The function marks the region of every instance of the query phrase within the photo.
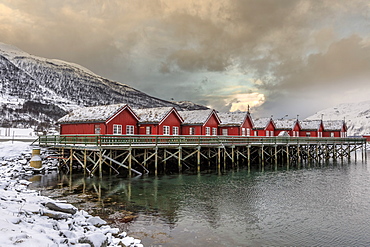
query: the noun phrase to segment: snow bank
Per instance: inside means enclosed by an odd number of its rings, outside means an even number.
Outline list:
[[[120,233],[118,228],[112,228],[101,218],[92,216],[83,210],[79,210],[72,205],[42,196],[36,191],[27,188],[31,182],[21,179],[21,174],[25,173],[29,166],[25,156],[19,153],[30,153],[31,147],[24,143],[18,142],[11,144],[8,142],[0,142],[0,242],[2,247],[13,246],[50,246],[65,246],[88,247],[119,246],[142,247],[140,240],[126,236],[126,232]],[[19,157],[14,157],[17,153]]]

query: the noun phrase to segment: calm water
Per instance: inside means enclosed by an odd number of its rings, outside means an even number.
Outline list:
[[[185,247],[194,246],[370,246],[370,177],[369,164],[361,161],[347,163],[306,165],[300,169],[253,171],[249,172],[245,169],[231,170],[220,174],[215,173],[172,175],[129,179],[105,178],[102,183],[97,179],[82,179],[74,178],[72,183],[68,177],[44,177],[32,186],[42,188],[45,194],[58,194],[81,207],[93,209],[107,219],[117,218],[119,212],[126,210],[134,212],[137,218],[129,223],[122,223],[117,220],[113,220],[121,228],[128,231],[129,235],[139,238],[145,246]],[[74,197],[70,194],[78,195]],[[87,202],[97,202],[92,204]]]

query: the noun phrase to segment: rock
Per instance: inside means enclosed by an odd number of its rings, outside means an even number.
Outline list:
[[[101,233],[93,233],[88,235],[87,235],[79,239],[78,243],[86,243],[91,245],[91,247],[106,247],[108,244],[108,237]]]
[[[53,219],[59,220],[63,219],[67,219],[71,216],[69,214],[58,212],[57,211],[45,210],[46,211],[42,212],[42,216],[46,216]]]
[[[45,204],[46,207],[52,210],[61,212],[66,213],[72,214],[72,215],[76,213],[77,211],[77,210],[73,205],[61,203],[51,202],[49,202]]]
[[[86,220],[89,223],[94,226],[99,227],[103,225],[106,225],[107,223],[107,222],[103,220],[98,216],[94,217],[92,217]]]

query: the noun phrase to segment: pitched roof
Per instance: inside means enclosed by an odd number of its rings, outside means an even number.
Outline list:
[[[209,109],[205,110],[200,110],[184,111],[180,111],[178,112],[184,121],[183,124],[187,124],[202,125],[206,123],[210,117],[213,112],[216,113],[213,109]],[[216,116],[217,118],[217,113]]]
[[[68,123],[97,122],[102,122],[106,121],[117,113],[122,109],[125,107],[129,107],[125,104],[115,104],[113,105],[109,105],[89,107],[84,107],[78,108],[74,110],[68,114],[64,116],[57,121],[59,123]]]
[[[319,130],[320,126],[322,121],[320,120],[300,120],[300,123],[302,130],[308,130],[315,131]]]
[[[345,124],[343,120],[326,120],[324,121],[323,122],[324,130],[333,131],[338,131],[342,130],[342,129]]]
[[[171,111],[171,110],[175,110],[177,112],[173,107],[159,107],[155,108],[151,108],[137,109],[133,109],[133,110],[139,118],[140,119],[139,122],[142,123],[158,123],[162,121]]]
[[[254,128],[257,129],[265,129],[268,125],[271,120],[271,118],[269,117],[263,117],[265,118],[260,118],[256,119],[252,122],[254,122]]]
[[[218,114],[221,121],[221,126],[241,126],[244,122],[247,116],[248,116],[248,112],[220,112]]]
[[[278,129],[285,130],[289,129],[289,130],[294,128],[295,125],[297,121],[297,119],[278,119],[274,120],[274,122],[277,130]]]

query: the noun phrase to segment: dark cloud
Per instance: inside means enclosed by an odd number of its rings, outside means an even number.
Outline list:
[[[258,108],[253,108],[261,114],[305,114],[345,100],[358,100],[365,97],[363,92],[368,90],[369,69],[369,3],[364,0],[349,1],[345,0],[327,1],[303,0],[230,0],[225,1],[203,0],[176,1],[172,0],[102,1],[72,0],[62,1],[24,0],[0,0],[0,42],[12,44],[32,54],[50,58],[56,58],[80,64],[102,76],[129,84],[152,95],[168,99],[190,100],[226,110],[236,103],[244,107],[255,96],[266,101]],[[258,78],[260,83],[254,83]]]

